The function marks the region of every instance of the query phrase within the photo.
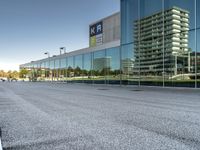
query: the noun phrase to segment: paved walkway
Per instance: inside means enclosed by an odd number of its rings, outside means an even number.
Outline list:
[[[8,150],[51,150],[64,150],[68,149],[85,150],[95,149],[132,150],[169,150],[173,149],[180,150],[200,150],[200,90],[184,89],[180,89],[146,88],[129,87],[125,88],[118,87],[71,84],[45,83],[14,82],[12,83],[0,83],[0,125],[3,134],[2,141],[3,147]]]

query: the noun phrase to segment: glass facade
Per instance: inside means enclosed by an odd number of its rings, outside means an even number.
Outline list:
[[[200,87],[200,41],[199,43],[200,39],[200,14],[199,16],[200,12],[200,1],[198,0],[196,0],[196,10],[198,15],[196,15],[196,25],[197,23],[196,28],[197,29],[196,32],[195,36],[196,42],[195,41],[196,45],[196,63],[195,61],[196,65],[196,72],[197,76],[196,77],[197,83],[197,87]]]
[[[199,42],[199,33],[200,5],[198,0],[166,0],[168,1],[160,0],[121,0],[121,33],[122,61],[124,56],[127,56],[133,60],[133,69],[129,73],[122,70],[123,79],[128,79],[128,84],[151,85],[166,86],[199,87]],[[132,47],[132,53],[130,47]]]
[[[138,85],[161,86],[190,87],[200,87],[200,42],[198,42],[200,37],[200,0],[121,0],[121,41],[120,46],[107,48],[99,50],[95,50],[76,55],[72,55],[60,58],[51,58],[38,63],[32,63],[25,66],[30,69],[34,77],[56,80],[64,80],[74,82],[109,84]]]

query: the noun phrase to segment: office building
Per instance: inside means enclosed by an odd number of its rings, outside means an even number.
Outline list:
[[[120,0],[121,10],[119,12],[95,22],[89,25],[89,47],[48,58],[47,58],[20,65],[20,69],[26,69],[30,70],[30,79],[35,78],[38,80],[58,80],[74,82],[89,83],[114,84],[118,84],[162,86],[200,87],[199,75],[200,76],[199,62],[200,42],[198,42],[200,37],[200,1],[196,0],[189,0],[185,1],[181,0],[124,0]]]

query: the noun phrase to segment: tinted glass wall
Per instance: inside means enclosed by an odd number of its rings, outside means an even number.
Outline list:
[[[82,75],[83,69],[83,55],[76,55],[78,56],[74,56],[74,65],[75,63],[74,68],[74,79],[76,79],[78,81],[82,81],[83,73]]]
[[[198,41],[199,39],[199,28],[200,10],[199,12],[200,5],[198,0],[147,0],[121,0],[121,47],[122,59],[121,57],[122,73],[122,78],[125,84],[151,85],[166,86],[172,86],[195,87],[199,84],[199,58],[200,54]],[[129,63],[129,71],[124,71],[123,64],[124,59],[131,60],[133,64]]]
[[[120,70],[120,51],[119,47],[115,47],[115,48],[106,49],[106,58],[105,71],[106,83],[109,84],[120,84],[120,76],[121,78],[120,73],[121,73]]]
[[[44,62],[29,64],[29,69],[31,65],[34,76],[43,78],[54,79],[60,79],[75,82],[110,84],[138,85],[188,87],[195,87],[200,86],[200,14],[200,0],[121,0],[121,46],[101,50],[74,56],[68,56],[64,58],[57,59],[57,58],[47,60]]]
[[[32,72],[32,76],[34,75],[35,79],[36,77],[38,81],[44,80],[61,81],[74,82],[85,83],[108,84],[120,84],[121,75],[120,66],[120,47],[112,47],[114,48],[105,49],[93,52],[80,54],[80,55],[69,56],[62,58],[51,58],[50,57],[48,61],[43,61],[29,65],[25,66],[24,67],[31,70]]]
[[[197,28],[196,32],[195,37],[196,35],[195,42],[196,40],[195,44],[196,42],[195,48],[196,46],[196,57],[195,55],[196,59],[196,74],[197,74],[196,78],[197,82],[197,86],[200,87],[200,41],[199,43],[200,39],[200,14],[199,16],[200,12],[200,1],[198,0],[196,0],[196,10],[198,15],[196,15],[196,30]]]
[[[109,61],[106,57],[105,50],[101,50],[99,51],[93,52],[93,77],[94,83],[101,83],[101,84],[105,83],[105,82],[106,67],[107,61]]]
[[[84,54],[83,55],[83,69],[82,73],[83,77],[83,82],[86,83],[93,83],[93,73],[92,69],[93,67],[92,63],[93,65],[92,60],[92,53],[86,53]]]

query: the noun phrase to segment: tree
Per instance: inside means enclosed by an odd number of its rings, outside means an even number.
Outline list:
[[[5,70],[0,70],[0,77],[6,77],[6,72],[3,71]]]
[[[27,74],[28,76],[29,71],[26,69],[21,69],[19,73],[19,77],[21,78],[25,78],[26,76]]]
[[[19,72],[15,71],[14,70],[11,74],[12,78],[18,78],[19,76]]]

